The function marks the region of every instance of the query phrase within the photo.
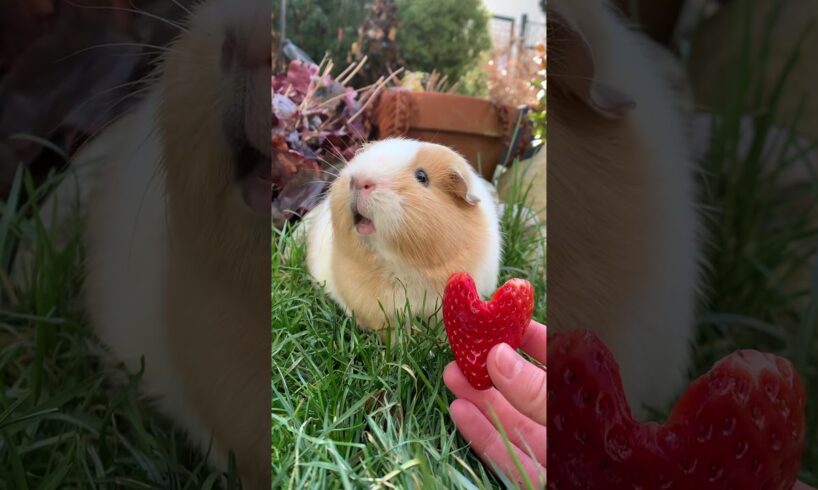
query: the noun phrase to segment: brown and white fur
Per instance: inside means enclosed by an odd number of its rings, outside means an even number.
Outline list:
[[[77,154],[71,165],[79,175],[94,177],[75,186],[75,179],[67,179],[51,199],[60,205],[76,197],[88,215],[87,301],[93,328],[110,352],[110,361],[123,363],[130,372],[138,372],[144,357],[141,390],[204,451],[210,447],[210,462],[226,470],[228,451],[233,450],[245,488],[267,490],[270,484],[269,279],[270,243],[270,153],[269,136],[270,24],[269,9],[255,1],[210,0],[197,7],[180,37],[168,50],[147,99],[132,113],[119,120]]]
[[[481,295],[491,295],[497,285],[501,253],[501,243],[497,201],[491,185],[481,178],[459,154],[444,146],[403,139],[388,139],[368,145],[344,167],[331,187],[329,195],[306,219],[308,230],[308,268],[315,280],[324,285],[329,295],[350,313],[354,313],[359,324],[366,329],[382,331],[393,318],[393,313],[403,309],[407,300],[414,314],[431,315],[436,311],[446,281],[453,272],[466,271],[473,275]],[[427,186],[418,181],[416,174],[421,168],[428,178]]]
[[[645,415],[644,406],[663,408],[684,388],[694,327],[694,306],[699,274],[699,221],[695,207],[694,168],[686,152],[685,127],[670,85],[644,36],[629,28],[605,0],[553,0],[548,3],[549,40],[548,135],[548,223],[551,239],[548,245],[549,326],[551,330],[590,329],[596,332],[613,352],[620,365],[626,392],[637,414]]]

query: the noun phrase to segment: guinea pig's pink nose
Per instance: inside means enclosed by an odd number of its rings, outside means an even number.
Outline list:
[[[376,188],[376,185],[374,181],[370,179],[360,179],[352,177],[350,181],[350,185],[351,189],[361,191],[370,192]]]

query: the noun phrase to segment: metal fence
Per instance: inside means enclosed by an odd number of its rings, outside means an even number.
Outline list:
[[[534,49],[538,43],[545,43],[546,39],[546,24],[542,22],[532,21],[524,14],[519,20],[512,17],[497,15],[493,15],[490,22],[490,30],[492,38],[493,46],[500,49],[508,48],[513,55],[517,54],[521,55]]]
[[[541,22],[530,21],[523,15],[523,22],[521,28],[521,39],[523,48],[528,49],[532,49],[539,43],[546,43],[546,24]]]
[[[490,29],[493,45],[498,48],[507,47],[512,47],[516,39],[516,33],[515,28],[516,20],[512,17],[497,15],[493,15],[490,22]]]

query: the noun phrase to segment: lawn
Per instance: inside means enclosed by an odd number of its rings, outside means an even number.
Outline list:
[[[73,488],[192,489],[231,488],[227,476],[209,470],[202,456],[185,445],[185,436],[177,431],[137,396],[138,376],[132,376],[126,385],[112,385],[103,371],[95,354],[101,347],[88,326],[81,295],[81,263],[83,255],[80,227],[66,246],[56,247],[40,222],[30,217],[38,198],[56,183],[56,178],[36,190],[20,173],[8,201],[0,203],[0,256],[2,260],[0,296],[0,490],[51,490]],[[14,289],[10,279],[11,254],[17,245],[27,245],[35,254],[35,272],[27,278],[25,291]]]
[[[499,480],[475,458],[458,436],[448,414],[448,405],[453,399],[442,382],[442,371],[452,359],[441,320],[434,318],[416,318],[407,307],[390,348],[375,335],[363,331],[311,282],[304,265],[305,250],[288,229],[275,234],[272,267],[272,458],[274,487],[303,488],[495,488]],[[502,278],[526,277],[535,285],[538,300],[535,317],[544,319],[545,299],[544,233],[530,233],[522,206],[507,206],[503,218],[506,246]],[[513,192],[509,203],[525,203],[527,192]]]
[[[185,437],[138,396],[138,376],[131,376],[127,385],[110,384],[95,354],[102,348],[88,326],[81,295],[83,249],[79,222],[74,237],[65,246],[55,247],[43,224],[31,217],[37,203],[58,181],[57,177],[37,189],[21,173],[8,202],[1,203],[0,238],[0,383],[0,481],[1,490],[83,488],[186,489],[236,488],[236,476],[212,471],[205,464],[205,458],[186,445]],[[379,339],[358,329],[310,283],[303,267],[303,248],[295,245],[289,233],[276,231],[272,256],[273,325],[272,370],[273,377],[272,456],[274,486],[301,488],[308,486],[377,486],[377,479],[400,486],[400,482],[426,487],[438,482],[448,488],[491,488],[499,481],[473,457],[457,437],[446,413],[450,397],[441,381],[442,368],[451,359],[440,322],[412,319],[412,336],[400,332],[394,349],[387,349]],[[529,264],[526,257],[544,242],[526,232],[524,215],[509,207],[503,219],[508,243],[503,277],[531,277],[539,292],[538,318],[544,317],[545,301],[544,263]],[[19,245],[26,245],[35,253],[35,273],[27,278],[25,292],[11,285],[11,256]],[[291,259],[283,263],[281,252],[285,246],[294,246]]]

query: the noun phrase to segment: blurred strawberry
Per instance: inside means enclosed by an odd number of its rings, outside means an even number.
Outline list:
[[[549,488],[556,489],[722,489],[792,489],[797,477],[803,452],[805,395],[802,383],[790,362],[782,358],[750,350],[736,352],[719,361],[710,371],[692,383],[680,399],[664,424],[638,422],[633,419],[623,391],[617,363],[603,343],[589,331],[553,334],[549,340],[548,456]]]

